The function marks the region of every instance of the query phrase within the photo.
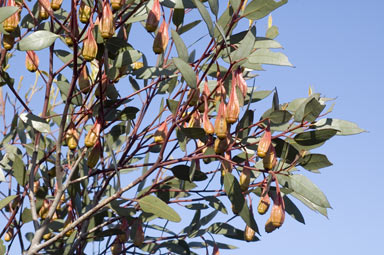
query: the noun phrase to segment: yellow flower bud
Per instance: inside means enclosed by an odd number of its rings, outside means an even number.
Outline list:
[[[52,237],[52,233],[50,232],[45,234],[44,233],[43,238],[44,240],[48,240]]]
[[[227,123],[232,124],[236,122],[239,116],[240,111],[240,107],[237,95],[236,88],[237,86],[235,76],[233,75],[231,92],[228,104],[226,108],[226,119]]]
[[[274,148],[272,144],[271,144],[268,151],[263,159],[263,165],[265,170],[269,170],[273,169],[276,165],[277,164],[276,153]]]
[[[79,11],[79,18],[80,22],[84,24],[88,22],[90,18],[91,12],[91,7],[87,5],[82,1],[81,0]]]
[[[39,63],[39,59],[37,55],[34,51],[26,51],[26,56],[25,65],[28,71],[33,72],[34,72],[38,69]]]
[[[7,243],[8,242],[12,240],[14,233],[13,234],[13,229],[11,226],[6,233],[5,232],[4,239]]]
[[[164,52],[168,44],[169,38],[168,29],[168,25],[164,20],[157,33],[153,43],[153,50],[155,54],[160,54]]]
[[[118,10],[122,7],[123,3],[123,0],[111,0],[112,9],[114,10]]]
[[[41,0],[39,3],[39,18],[42,20],[48,19],[49,15],[49,13],[47,12],[51,11],[51,9],[50,5],[49,0]]]
[[[3,34],[3,45],[4,49],[9,50],[11,50],[13,48],[15,40],[15,39],[10,33],[9,35]]]
[[[51,7],[53,11],[59,10],[61,7],[63,0],[51,0]]]
[[[103,4],[103,11],[99,24],[99,29],[101,36],[105,39],[111,38],[114,34],[115,32],[114,21],[111,9],[109,3],[106,1],[104,1]]]
[[[241,172],[239,181],[241,190],[244,191],[248,190],[248,189],[250,182],[251,171],[248,169],[243,168],[243,171]]]
[[[88,29],[87,34],[87,38],[85,39],[83,43],[82,54],[83,58],[87,61],[91,61],[95,59],[97,54],[98,48],[97,43],[95,39],[92,31],[93,29],[93,23]]]
[[[67,35],[65,37],[65,43],[68,44],[66,45],[70,47],[73,46],[73,41],[71,37]]]
[[[281,227],[284,222],[285,218],[285,210],[284,210],[281,196],[278,193],[276,198],[272,207],[270,218],[272,225],[277,228]]]
[[[215,129],[215,133],[219,139],[223,139],[227,137],[228,128],[227,127],[227,122],[225,117],[225,113],[226,109],[224,101],[221,101],[220,105],[219,106],[219,111],[216,118],[214,127]]]
[[[19,22],[19,11],[18,11],[12,15],[2,22],[4,30],[10,33],[14,31],[17,27]],[[15,1],[13,0],[8,0],[8,2],[7,6],[16,6]]]
[[[168,131],[167,127],[167,123],[168,122],[164,121],[157,130],[154,135],[154,142],[157,143],[163,143],[166,138]]]
[[[96,143],[98,141],[101,129],[101,124],[97,118],[96,121],[94,125],[88,133],[85,138],[85,146],[89,148],[94,146]]]
[[[69,149],[73,150],[77,148],[79,137],[79,135],[73,123],[71,123],[69,128],[66,134],[65,138],[67,145],[69,148]]]
[[[260,215],[264,215],[268,210],[270,205],[270,198],[268,194],[264,195],[266,196],[261,197],[258,205],[258,212]]]
[[[270,127],[267,127],[264,133],[264,134],[260,140],[258,144],[257,153],[258,156],[262,158],[265,157],[266,154],[270,146],[271,142],[271,132],[269,128]]]

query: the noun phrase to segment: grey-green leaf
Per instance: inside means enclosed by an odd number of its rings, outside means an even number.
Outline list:
[[[5,7],[1,7],[0,10],[0,23],[1,23],[9,17],[13,15],[15,13],[16,13],[19,8],[15,6],[7,6]]]
[[[19,116],[22,121],[27,124],[34,128],[36,130],[42,133],[49,133],[50,131],[50,127],[48,123],[43,119],[31,113],[23,113]]]
[[[173,61],[176,66],[181,73],[184,79],[187,83],[189,87],[194,88],[198,87],[197,86],[196,74],[195,73],[190,65],[183,60],[179,58],[173,58]]]
[[[323,129],[319,130],[311,131],[307,132],[303,132],[298,134],[294,137],[295,142],[300,145],[309,146],[319,144],[333,137],[337,132],[337,130],[333,129]]]
[[[293,66],[289,61],[287,56],[280,52],[273,52],[268,49],[258,49],[249,56],[248,59],[249,62],[255,64],[267,64],[272,65],[289,66]]]
[[[256,29],[254,25],[247,33],[243,40],[241,41],[239,46],[238,49],[233,52],[231,57],[232,61],[237,61],[245,58],[249,56],[250,55],[256,40],[255,36],[256,32]]]
[[[248,19],[257,20],[262,18],[266,16],[271,12],[277,8],[287,3],[289,1],[287,0],[282,0],[278,1],[272,0],[254,0],[248,4],[245,9],[243,15],[247,17]]]
[[[5,198],[0,201],[0,210],[3,209],[3,208],[17,197],[19,196],[17,195],[13,195],[9,196]]]
[[[139,203],[141,208],[144,212],[151,213],[157,215],[157,216],[168,220],[174,222],[179,222],[182,220],[181,219],[177,212],[160,199],[154,196],[150,195],[144,197],[139,200]]]
[[[55,41],[59,36],[51,32],[43,30],[39,30],[41,31],[36,31],[26,37],[23,38],[18,44],[18,49],[22,51],[32,50],[34,51],[38,51],[48,47],[54,43]]]
[[[338,130],[336,134],[337,135],[351,135],[358,134],[364,132],[365,132],[365,130],[358,127],[358,125],[352,122],[340,119],[326,118],[327,119],[322,119],[316,122],[316,130],[332,128]]]
[[[212,37],[214,36],[213,29],[213,24],[210,16],[207,10],[204,5],[199,1],[201,0],[193,0],[194,3],[198,9],[201,15],[207,26],[210,36]]]
[[[300,161],[300,165],[306,169],[311,171],[313,170],[317,170],[321,168],[327,167],[332,165],[332,163],[328,160],[327,156],[322,154],[318,154],[314,153],[315,154],[309,154],[304,156]]]
[[[171,30],[172,38],[175,44],[176,48],[179,58],[185,61],[186,63],[188,60],[188,52],[187,48],[184,43],[180,36],[175,30]]]

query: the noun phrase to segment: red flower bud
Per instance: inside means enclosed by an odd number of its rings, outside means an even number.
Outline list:
[[[243,96],[245,97],[247,93],[247,84],[244,78],[243,77],[241,70],[241,69],[239,66],[235,73],[236,78],[237,82],[237,83],[239,87],[242,92]]]
[[[19,11],[18,11],[12,15],[2,22],[4,30],[10,33],[14,31],[17,27],[19,22]],[[8,0],[8,2],[7,6],[16,6],[15,1],[13,0]]]
[[[148,32],[154,32],[156,29],[159,23],[161,16],[161,12],[159,0],[154,0],[152,8],[149,13],[147,19],[145,27]]]
[[[38,69],[39,63],[39,59],[37,55],[34,51],[26,51],[26,56],[25,65],[28,71],[33,72],[34,72]]]
[[[226,109],[224,101],[222,100],[219,106],[219,111],[216,118],[215,123],[215,132],[216,134],[219,139],[222,139],[226,138],[227,134],[227,122],[225,116]]]
[[[87,38],[84,40],[83,45],[82,54],[83,58],[87,61],[91,61],[95,59],[97,54],[98,48],[97,43],[95,39],[92,31],[93,29],[93,24],[91,24],[87,32]]]
[[[99,29],[101,36],[105,39],[111,38],[114,35],[115,31],[114,21],[112,13],[109,2],[108,1],[104,1],[103,4],[103,11],[102,16],[99,23]]]
[[[91,7],[87,5],[82,1],[81,0],[79,11],[79,18],[80,22],[84,24],[88,22],[90,18],[91,12]]]
[[[236,122],[239,116],[240,111],[240,107],[237,95],[236,89],[237,85],[236,83],[236,79],[233,77],[232,81],[232,85],[231,92],[228,104],[226,110],[226,119],[227,123],[232,124]]]
[[[165,50],[168,44],[169,38],[168,29],[168,25],[164,20],[157,33],[153,43],[153,49],[154,53],[159,54],[163,53]]]

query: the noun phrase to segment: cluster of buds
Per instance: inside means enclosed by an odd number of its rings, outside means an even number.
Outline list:
[[[84,1],[81,1],[79,11],[79,18],[80,22],[84,24],[88,22],[90,18],[91,14],[91,7],[85,4]]]
[[[145,27],[148,32],[153,32],[157,29],[161,16],[161,12],[159,0],[154,0],[152,8],[149,13],[146,22]]]
[[[169,38],[168,28],[168,24],[164,21],[163,22],[160,26],[153,43],[153,50],[155,54],[162,54],[165,50],[168,44]]]
[[[94,168],[98,162],[101,154],[102,152],[102,147],[100,141],[101,140],[97,140],[97,141],[95,145],[92,149],[88,157],[87,162],[87,166],[90,168]]]
[[[168,132],[167,123],[165,120],[159,127],[156,131],[154,135],[154,142],[157,143],[163,143],[165,140]]]
[[[215,122],[214,130],[215,128],[215,133],[219,139],[223,139],[227,137],[228,129],[227,125],[227,121],[225,117],[226,108],[224,100],[222,100],[219,106],[219,109]]]
[[[34,51],[26,51],[26,56],[25,65],[28,71],[32,72],[36,72],[38,68],[39,64],[39,59],[37,55]]]
[[[101,121],[97,118],[95,123],[91,129],[88,133],[85,138],[85,146],[89,148],[93,147],[99,139],[100,134],[101,130]]]
[[[59,10],[61,7],[63,0],[51,0],[51,7],[53,11]]]
[[[38,6],[39,4],[39,17],[41,20],[45,20],[48,19],[49,15],[49,12],[52,11],[49,1],[50,0],[40,0]]]
[[[91,61],[95,59],[97,54],[98,48],[97,43],[94,37],[93,32],[94,25],[91,23],[87,31],[87,36],[83,43],[82,54],[83,58],[87,61]]]
[[[76,129],[73,122],[71,122],[65,136],[66,143],[69,148],[69,149],[73,150],[77,148],[79,138],[79,134]]]
[[[88,74],[86,65],[85,65],[81,68],[78,79],[78,83],[80,88],[80,91],[85,94],[89,93],[91,90],[91,85]]]
[[[101,36],[105,39],[111,38],[114,35],[115,31],[114,21],[110,5],[108,1],[104,1],[103,4],[103,10],[101,18],[99,24],[99,29]]]
[[[19,22],[19,13],[17,12],[15,13],[3,21],[3,27],[6,32],[10,33],[14,31],[17,27]],[[8,0],[7,6],[16,6],[15,0]]]

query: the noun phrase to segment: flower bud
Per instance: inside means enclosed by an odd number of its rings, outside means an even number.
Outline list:
[[[262,137],[259,142],[257,150],[257,155],[262,158],[265,157],[266,154],[270,146],[271,142],[271,134],[269,126],[268,126],[265,131]]]
[[[191,106],[195,106],[198,102],[200,97],[199,93],[200,94],[198,89],[190,89],[188,92],[188,97],[187,95],[188,101],[188,105]]]
[[[220,255],[219,249],[217,245],[216,244],[215,242],[213,250],[212,255]]]
[[[157,33],[153,43],[153,50],[155,54],[160,54],[164,52],[168,44],[169,38],[168,29],[168,25],[164,20]]]
[[[17,27],[19,22],[19,11],[18,11],[12,15],[2,22],[4,30],[10,33],[14,31]],[[16,6],[15,1],[13,0],[8,0],[8,2],[7,6]]]
[[[133,242],[134,246],[139,247],[143,244],[144,238],[144,234],[141,221],[140,219],[136,219],[134,222],[134,229],[136,230],[134,236]]]
[[[208,109],[206,106],[206,109],[203,115],[203,126],[204,130],[207,135],[213,135],[214,133],[214,127],[210,121],[208,115]]]
[[[225,113],[226,109],[224,101],[222,100],[219,106],[219,111],[216,118],[215,123],[214,130],[215,128],[215,133],[219,139],[223,139],[226,138],[228,130],[227,129],[227,122],[225,117]]]
[[[111,9],[108,1],[104,1],[103,4],[103,11],[99,24],[99,29],[101,36],[105,39],[111,38],[114,35],[115,31],[114,21]]]
[[[159,0],[154,0],[152,8],[149,13],[147,19],[145,27],[148,32],[153,32],[157,29],[161,16],[161,12]]]
[[[265,231],[268,233],[274,232],[273,231],[277,228],[272,224],[271,219],[271,218],[269,218],[266,223],[265,226]]]
[[[232,85],[231,92],[230,96],[229,101],[226,108],[226,119],[227,123],[232,124],[236,122],[239,116],[240,111],[240,107],[237,95],[236,88],[237,87],[236,80],[234,77],[232,80]]]
[[[51,7],[53,11],[59,10],[61,7],[63,0],[51,0]]]
[[[215,141],[214,146],[214,150],[216,154],[223,154],[226,150],[228,146],[228,140],[226,139],[222,139],[216,138]]]
[[[9,35],[3,34],[3,45],[4,49],[8,50],[7,51],[12,49],[14,45],[15,39],[10,33]]]
[[[200,128],[201,126],[201,120],[200,122],[201,118],[200,113],[198,111],[194,111],[196,112],[193,112],[188,124],[188,127],[195,127]]]
[[[73,41],[71,37],[67,35],[65,37],[65,43],[68,44],[66,45],[70,47],[73,46]]]
[[[123,248],[121,243],[120,243],[118,238],[117,237],[111,247],[111,251],[112,255],[116,255],[121,254],[122,248]]]
[[[97,164],[99,160],[100,156],[102,152],[102,148],[100,143],[98,140],[95,145],[91,151],[88,157],[87,162],[87,166],[90,168],[94,168]]]
[[[37,55],[34,51],[26,51],[26,56],[25,65],[28,71],[33,72],[34,72],[38,69],[39,63],[39,59]]]
[[[40,187],[40,182],[39,181],[35,181],[33,187],[33,192],[36,194],[38,191]]]
[[[216,103],[223,99],[224,101],[226,96],[226,91],[224,87],[221,83],[220,81],[217,90],[216,88],[214,99],[214,103],[216,106]]]
[[[85,138],[85,146],[89,148],[94,146],[96,143],[98,141],[101,129],[101,124],[99,120],[97,118],[96,121],[94,125],[88,133]]]
[[[47,12],[51,11],[51,9],[50,5],[49,0],[41,0],[38,5],[39,7],[39,17],[41,20],[45,20],[48,19],[49,15],[49,13]]]
[[[250,183],[251,171],[249,169],[243,168],[243,170],[240,175],[239,182],[241,190],[244,191],[248,190],[249,185]]]
[[[91,61],[95,59],[97,54],[98,48],[97,43],[95,39],[92,31],[93,29],[93,23],[88,29],[87,34],[87,38],[84,40],[83,45],[82,54],[83,58],[87,61]]]
[[[247,225],[244,231],[244,239],[248,242],[253,240],[254,238],[255,232],[252,228]]]
[[[273,169],[276,165],[277,164],[276,153],[274,148],[272,144],[271,143],[270,147],[265,156],[263,159],[263,165],[265,170],[269,170]]]
[[[103,72],[101,82],[97,87],[94,94],[98,98],[100,98],[102,93],[104,99],[106,96],[107,88],[109,84],[109,80],[107,75],[104,73]],[[101,88],[100,86],[101,84]]]
[[[79,88],[80,86],[80,91],[85,94],[89,93],[91,90],[91,85],[88,74],[86,65],[84,65],[81,70],[79,74],[78,80]]]
[[[90,18],[91,12],[91,7],[87,5],[82,1],[81,2],[79,10],[79,18],[80,22],[84,24],[88,22]]]
[[[260,215],[264,215],[268,210],[270,205],[270,198],[268,194],[266,194],[262,197],[261,197],[259,202],[257,210]]]
[[[70,126],[66,133],[65,138],[67,145],[69,148],[69,149],[73,150],[77,148],[79,137],[79,135],[73,123],[71,122]]]
[[[13,237],[14,233],[13,231],[13,227],[10,227],[7,231],[4,236],[4,240],[7,242],[11,241]]]
[[[38,214],[41,219],[45,219],[48,215],[49,208],[50,204],[48,200],[46,198],[43,202],[43,204],[38,213]]]
[[[246,96],[248,87],[246,82],[244,78],[243,77],[241,70],[241,66],[240,68],[239,66],[235,73],[236,78],[237,82],[238,85],[244,97]]]
[[[52,237],[52,233],[50,232],[45,234],[44,233],[43,238],[44,240],[48,240]]]
[[[270,218],[272,225],[277,228],[281,227],[284,222],[285,218],[285,211],[283,205],[282,197],[281,197],[280,193],[277,193],[277,197],[275,199],[274,204],[272,207]]]
[[[168,131],[167,127],[167,123],[168,122],[164,121],[157,130],[154,135],[154,142],[157,143],[163,143],[166,138]]]
[[[111,0],[112,9],[114,10],[118,10],[122,7],[123,3],[123,0]]]

